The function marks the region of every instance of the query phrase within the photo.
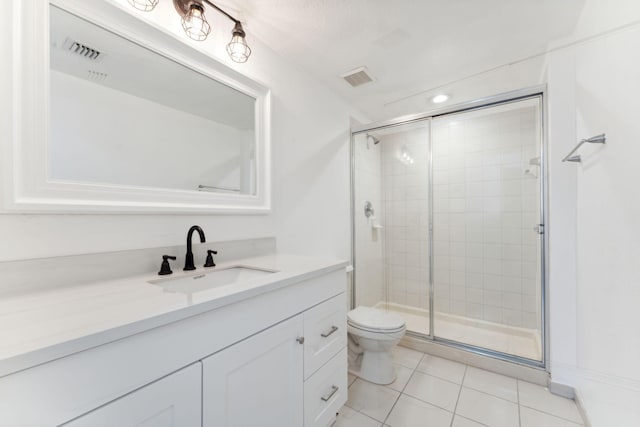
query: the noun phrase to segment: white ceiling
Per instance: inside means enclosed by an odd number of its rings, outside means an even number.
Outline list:
[[[573,33],[586,0],[289,0],[236,0],[247,25],[248,41],[257,38],[307,71],[372,118],[382,118],[384,104],[503,65],[545,52],[553,41],[566,38]],[[340,74],[365,65],[377,81],[353,89],[340,78]]]

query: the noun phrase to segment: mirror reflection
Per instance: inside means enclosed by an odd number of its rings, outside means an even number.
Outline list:
[[[256,164],[255,99],[241,92],[60,9],[51,7],[50,144],[48,154],[50,180],[84,183],[180,190],[245,194],[256,195]]]

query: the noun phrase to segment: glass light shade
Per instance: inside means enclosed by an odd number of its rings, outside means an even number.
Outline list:
[[[129,4],[133,6],[135,8],[139,10],[148,12],[153,10],[156,6],[158,4],[159,0],[128,0]]]
[[[232,32],[232,37],[231,41],[227,44],[227,52],[233,61],[238,63],[242,63],[246,62],[251,54],[251,49],[247,44],[245,38],[245,33],[239,20],[235,25],[235,26]]]
[[[185,32],[191,39],[199,41],[205,40],[211,31],[211,27],[205,18],[203,6],[194,3],[190,5],[189,12],[182,18],[182,25]]]

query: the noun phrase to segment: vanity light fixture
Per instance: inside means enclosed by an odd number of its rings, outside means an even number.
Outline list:
[[[129,4],[133,6],[135,8],[139,10],[148,12],[153,10],[156,6],[158,4],[159,0],[128,0]]]
[[[182,17],[182,26],[186,34],[192,39],[197,41],[201,41],[205,40],[211,31],[211,27],[204,14],[204,8],[201,3],[191,2],[188,12]]]
[[[240,21],[236,21],[234,28],[232,32],[232,38],[227,47],[227,52],[233,61],[240,63],[246,62],[251,54],[251,49],[247,44],[245,38],[245,33],[243,29]]]
[[[182,18],[182,26],[186,34],[192,39],[198,41],[204,41],[211,32],[211,26],[208,22],[205,16],[205,4],[214,9],[235,23],[233,27],[231,40],[228,44],[226,49],[231,59],[235,62],[242,63],[246,62],[251,54],[251,50],[246,41],[246,35],[241,22],[210,1],[208,0],[173,0],[174,6],[176,10]],[[160,0],[128,0],[131,5],[137,9],[145,11],[152,11]]]

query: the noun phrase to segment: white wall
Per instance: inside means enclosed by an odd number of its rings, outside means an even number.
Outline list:
[[[273,213],[267,215],[0,215],[0,234],[4,243],[0,248],[0,261],[41,257],[175,245],[184,243],[189,225],[198,224],[203,227],[209,241],[248,238],[277,235],[279,249],[286,252],[325,255],[349,259],[349,137],[350,115],[365,121],[363,117],[307,75],[250,36],[253,54],[248,63],[242,65],[232,63],[224,50],[228,37],[225,20],[211,22],[214,28],[220,28],[208,41],[199,43],[189,41],[185,36],[171,2],[161,1],[155,11],[149,14],[139,13],[123,1],[126,10],[175,32],[186,43],[210,53],[224,62],[271,88],[273,102],[272,117]],[[7,31],[12,14],[12,2],[0,2],[0,51],[3,58],[10,58],[13,41]],[[5,131],[8,118],[3,116],[0,120],[0,139],[12,137]],[[12,64],[5,59],[0,65],[0,75]],[[7,81],[2,81],[2,93],[12,93]],[[4,98],[0,103],[11,102]]]
[[[640,425],[640,309],[640,200],[638,196],[640,143],[640,26],[576,47],[574,80],[576,112],[576,138],[583,138],[607,132],[607,146],[585,147],[583,164],[576,167],[577,187],[577,351],[578,389],[595,427],[607,425],[627,426]],[[620,412],[619,417],[600,410],[603,400],[608,401],[613,411]]]
[[[638,257],[640,253],[637,243],[640,236],[640,206],[635,195],[640,175],[634,161],[639,154],[637,113],[640,109],[639,93],[640,57],[640,26],[635,24],[618,31],[552,53],[548,58],[549,112],[550,235],[551,371],[553,381],[573,385],[593,426],[636,426],[640,424],[640,342],[637,331],[640,315],[637,308],[640,303]],[[574,147],[577,140],[607,132],[607,146],[588,146],[581,148],[583,164],[560,163],[561,159]]]

